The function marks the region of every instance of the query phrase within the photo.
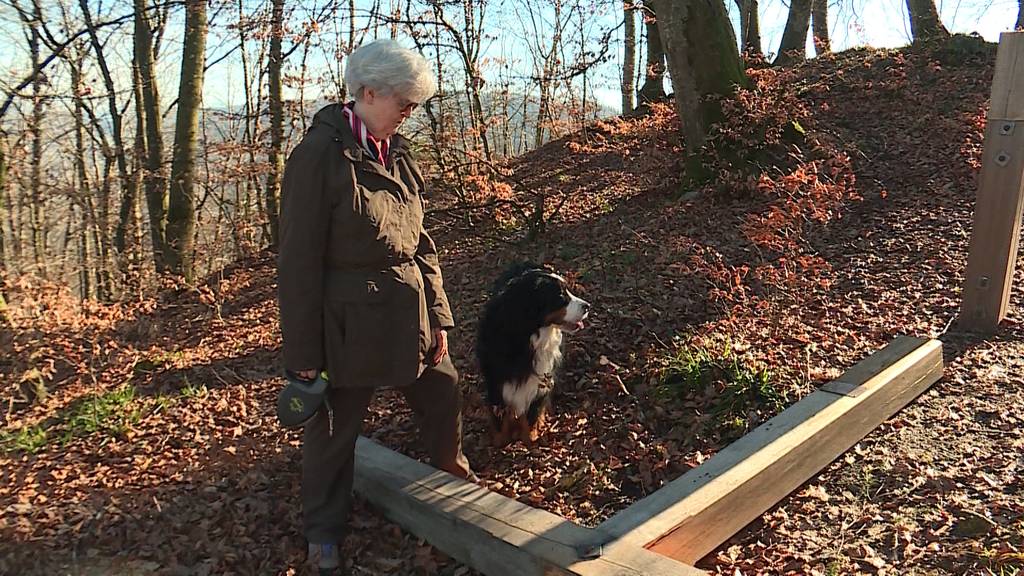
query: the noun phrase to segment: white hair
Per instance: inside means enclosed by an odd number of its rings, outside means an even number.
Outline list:
[[[350,93],[358,100],[362,99],[366,87],[380,92],[384,95],[397,94],[419,104],[434,95],[437,87],[426,59],[418,52],[402,47],[398,42],[388,39],[379,39],[359,47],[349,56],[344,75],[344,79]]]

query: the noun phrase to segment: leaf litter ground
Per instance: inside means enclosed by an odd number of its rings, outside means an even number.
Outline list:
[[[725,422],[713,415],[716,388],[683,397],[667,395],[658,377],[678,349],[726,349],[745,363],[770,369],[780,395],[793,402],[902,333],[943,338],[947,363],[944,380],[698,564],[716,574],[1014,574],[1024,566],[1024,432],[1024,331],[1019,288],[1001,332],[985,340],[955,331],[994,55],[988,48],[969,55],[923,49],[903,51],[852,51],[783,71],[752,69],[759,88],[726,104],[732,119],[711,143],[712,185],[690,190],[679,180],[681,148],[672,111],[660,105],[643,118],[604,121],[513,161],[502,184],[482,181],[470,201],[487,207],[466,211],[445,195],[434,200],[430,214],[459,328],[452,336],[452,355],[464,378],[467,455],[491,489],[591,527],[690,469],[780,408],[760,405]],[[83,309],[54,287],[15,286],[17,329],[3,334],[2,369],[12,406],[4,424],[0,476],[0,573],[300,574],[304,546],[298,532],[299,434],[280,431],[273,421],[278,346],[273,258],[266,255],[234,264],[196,289],[170,287],[154,300]],[[570,276],[578,291],[595,305],[590,327],[568,339],[550,427],[537,446],[491,450],[472,357],[473,327],[491,282],[506,264],[521,257],[549,263]],[[354,574],[476,574],[357,503],[345,552]],[[414,421],[397,394],[382,390],[372,405],[364,433],[386,445],[422,459]],[[547,227],[536,243],[517,242],[527,225],[513,203],[532,201],[545,194]],[[50,392],[38,398],[37,380]],[[1024,287],[1020,264],[1015,285]]]

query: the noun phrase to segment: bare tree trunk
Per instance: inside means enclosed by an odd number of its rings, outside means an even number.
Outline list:
[[[675,94],[676,107],[680,118],[686,150],[688,174],[692,180],[700,180],[706,177],[703,168],[703,148],[709,127],[723,118],[722,106],[714,96],[731,96],[735,91],[736,86],[747,87],[749,82],[739,55],[732,27],[723,0],[657,0],[655,4],[661,36],[665,49]]]
[[[193,249],[196,218],[195,207],[195,158],[199,111],[202,104],[202,90],[204,77],[206,33],[207,29],[206,14],[207,0],[187,0],[184,39],[171,171],[167,229],[168,247],[168,264],[171,271],[184,277],[188,283],[194,280],[194,258]]]
[[[431,2],[434,16],[441,24],[440,28],[448,32],[464,69],[464,85],[469,111],[471,130],[460,132],[464,139],[468,134],[473,140],[472,144],[467,144],[466,149],[479,149],[487,163],[492,161],[493,157],[487,132],[488,128],[483,108],[481,92],[485,81],[480,71],[480,53],[484,36],[483,29],[484,14],[487,4],[482,0],[462,0],[449,5],[461,8],[462,27],[457,27],[449,22],[443,9],[450,4]]]
[[[645,74],[645,80],[640,90],[640,104],[662,100],[666,95],[664,91],[665,55],[653,6],[645,5],[644,12],[645,31],[647,40]]]
[[[143,190],[147,149],[146,135],[147,131],[144,102],[142,91],[142,79],[138,60],[136,57],[133,61],[133,97],[136,126],[133,149],[133,160],[132,173],[133,185],[137,191]],[[126,285],[126,291],[137,292],[141,287],[141,281],[140,274],[141,270],[143,238],[139,206],[140,200],[138,196],[132,209],[132,221],[131,230],[134,237],[129,254],[127,275],[125,279]]]
[[[355,0],[349,0],[349,25],[348,54],[355,50],[356,46],[356,32],[355,23],[356,7]],[[345,91],[348,88],[343,85],[342,99],[344,100],[346,96]]]
[[[7,134],[0,129],[0,326],[10,326],[10,320],[7,308],[6,297],[6,260],[4,222],[6,218],[7,180]]]
[[[44,116],[44,100],[42,94],[44,78],[43,74],[35,74],[32,83],[32,109],[29,130],[32,139],[30,173],[30,204],[29,208],[33,262],[37,273],[46,276],[46,258],[45,254],[46,230],[43,212],[42,183],[42,124]],[[37,4],[29,21],[29,45],[32,70],[40,70],[40,47],[41,39],[39,27],[42,18]]]
[[[791,0],[790,9],[786,24],[774,65],[786,65],[805,60],[807,35],[809,26],[812,0]]]
[[[7,203],[9,208],[7,212],[8,222],[7,230],[11,233],[8,242],[11,253],[11,258],[9,262],[13,268],[18,269],[23,266],[25,250],[25,232],[29,227],[24,224],[25,220],[24,208],[25,198],[23,187],[15,187],[9,185],[7,191],[9,193]],[[16,150],[9,145],[6,152],[7,157],[5,161],[9,167],[12,163],[12,153]],[[8,168],[7,178],[9,182],[11,175]]]
[[[87,227],[85,223],[86,219],[82,209],[83,214],[82,221],[82,234],[75,234],[76,254],[79,265],[77,269],[77,273],[79,285],[79,296],[82,301],[89,299],[92,293],[92,282],[89,267],[89,261],[88,236],[86,232]],[[69,221],[66,228],[66,237],[69,237],[73,223]]]
[[[4,222],[7,218],[7,182],[7,134],[0,129],[0,296],[2,296],[2,276],[6,270],[6,243]]]
[[[562,23],[561,16],[561,0],[555,0],[554,8],[555,12],[554,20],[555,29],[550,50],[545,54],[539,77],[540,96],[534,138],[534,149],[538,148],[543,144],[545,126],[553,117],[550,109],[554,82],[553,78],[558,68],[557,57],[561,40]]]
[[[811,17],[812,25],[813,43],[816,55],[819,56],[831,52],[828,24],[828,0],[812,0]]]
[[[107,93],[108,111],[110,116],[114,149],[122,191],[118,222],[115,230],[114,247],[118,254],[120,268],[124,271],[125,261],[126,239],[131,219],[132,211],[138,191],[129,173],[123,137],[123,119],[117,103],[116,90],[104,52],[104,48],[98,37],[87,0],[79,0],[79,6],[82,12],[89,35],[90,40]]]
[[[435,66],[437,91],[436,98],[427,101],[423,106],[424,112],[427,115],[430,129],[433,159],[441,174],[446,175],[451,174],[448,164],[448,155],[444,149],[444,143],[447,139],[447,129],[444,118],[444,105],[447,95],[444,79],[445,69],[440,50],[435,50]],[[435,27],[433,38],[435,45],[439,45],[441,41],[441,27]],[[418,49],[423,50],[423,43],[415,35],[413,39]]]
[[[912,38],[913,42],[924,41],[949,37],[948,31],[941,22],[935,5],[934,0],[906,0],[909,16]]]
[[[81,233],[76,235],[78,246],[78,273],[80,285],[80,295],[83,300],[94,297],[99,300],[110,301],[112,294],[111,278],[108,267],[109,247],[106,233],[107,217],[104,206],[109,198],[111,182],[109,178],[111,163],[115,161],[108,145],[104,142],[104,168],[102,177],[97,176],[97,182],[103,183],[98,194],[93,194],[86,166],[85,127],[84,117],[85,107],[80,95],[84,89],[82,70],[85,52],[75,61],[69,60],[73,90],[76,95],[74,109],[74,127],[76,156],[73,199],[82,215]],[[100,216],[97,215],[96,199],[100,201]],[[68,230],[73,225],[69,221]]]
[[[634,6],[630,0],[623,0],[624,36],[624,48],[621,89],[622,95],[622,114],[627,114],[634,109],[634,80],[636,64],[636,18]]]
[[[92,228],[93,238],[94,254],[97,260],[95,267],[95,293],[98,300],[108,302],[112,300],[112,281],[110,269],[110,238],[109,234],[110,222],[110,202],[112,181],[110,175],[114,161],[111,155],[105,154],[102,178],[97,178],[102,184],[100,188],[99,199],[100,203],[99,218],[95,216],[95,208],[91,209],[94,224]],[[87,194],[86,199],[91,200],[92,196]]]
[[[162,130],[158,87],[155,72],[153,35],[146,12],[146,0],[134,0],[134,45],[135,57],[139,65],[139,72],[146,120],[145,124],[147,152],[145,184],[154,266],[157,273],[161,274],[167,271],[167,248],[166,225],[168,196],[164,167]]]
[[[267,177],[265,196],[265,205],[267,220],[269,225],[271,247],[276,249],[278,242],[278,212],[281,174],[284,168],[283,152],[284,126],[282,94],[282,48],[284,0],[272,0],[272,10],[270,51],[268,63],[268,91],[270,115],[270,148],[268,154],[269,171]]]
[[[763,53],[761,45],[761,38],[759,25],[758,0],[734,0],[740,15],[741,20],[740,27],[740,41],[741,51],[753,55],[761,56]]]
[[[250,67],[247,47],[248,41],[247,25],[238,25],[242,70],[245,115],[244,119],[243,142],[245,150],[242,154],[248,154],[250,165],[256,166],[257,162],[255,150],[256,135],[259,131],[259,115],[256,111],[259,107],[259,90],[254,104],[252,82],[259,82],[260,73],[255,74],[256,78],[252,78]],[[236,192],[236,206],[240,207],[235,211],[240,215],[244,222],[252,222],[252,216],[250,212],[252,201],[253,189],[257,184],[256,179],[251,175],[241,179],[241,192]],[[240,23],[245,17],[245,0],[238,0],[238,9]],[[251,230],[246,229],[245,236],[247,245],[252,237]]]
[[[85,204],[88,200],[87,193],[89,182],[86,166],[84,111],[82,96],[83,87],[81,70],[83,55],[73,60],[69,58],[69,66],[71,75],[72,93],[75,94],[73,114],[75,147],[75,176],[73,180],[75,184],[72,196],[74,204],[82,214],[82,234],[77,235],[78,248],[76,252],[78,257],[78,272],[81,300],[87,300],[91,295],[90,286],[91,266],[86,245],[86,236],[85,231],[89,228],[87,224]],[[69,228],[73,223],[68,222]]]
[[[500,81],[501,83],[499,93],[501,115],[504,120],[501,125],[502,129],[502,146],[501,153],[503,158],[509,158],[514,148],[511,121],[512,117],[511,102],[512,93],[510,80],[507,75],[502,74]]]
[[[465,42],[462,54],[466,72],[467,90],[469,94],[474,127],[479,139],[486,162],[492,162],[493,158],[487,131],[487,120],[484,116],[481,93],[484,82],[479,66],[479,57],[483,35],[483,12],[487,3],[478,0],[463,0],[463,11]],[[479,11],[474,13],[474,7]]]

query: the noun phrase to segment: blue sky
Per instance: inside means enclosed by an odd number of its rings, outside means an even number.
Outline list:
[[[834,50],[840,50],[858,46],[893,47],[905,45],[910,37],[904,0],[831,0],[830,5],[830,28]],[[997,41],[999,33],[1009,29],[1015,21],[1018,7],[1017,0],[936,0],[944,24],[954,32],[968,33],[977,32],[990,41]],[[0,6],[0,74],[7,85],[27,73],[27,60],[20,26],[10,8]],[[236,53],[208,71],[205,98],[207,105],[219,108],[242,103],[241,63]],[[488,54],[510,49],[524,33],[521,21],[516,18],[518,4],[507,0],[490,0],[490,11],[494,20],[506,18],[500,25],[492,21],[490,32],[495,35],[489,46]],[[622,50],[620,29],[613,48],[615,56],[590,75],[589,91],[608,107],[617,111],[619,104],[619,60]],[[772,53],[777,45],[786,20],[788,0],[760,0],[760,14],[764,51]],[[161,91],[166,106],[176,91],[180,27],[170,28],[165,39],[166,50],[160,62]],[[621,0],[593,0],[593,14],[588,24],[596,27],[617,25],[621,16]],[[126,36],[119,39],[113,58],[119,87],[128,88],[130,44]],[[235,41],[234,32],[220,27],[211,37],[208,44],[208,59],[216,57]],[[105,14],[121,15],[131,8],[126,0],[107,1],[102,3]],[[296,22],[309,11],[310,2],[296,3]],[[311,68],[326,66],[324,59],[314,55],[310,61]],[[288,63],[294,66],[301,56],[297,51]],[[733,2],[729,0],[727,4],[736,20]],[[313,88],[305,93],[306,98],[317,94]],[[221,22],[229,22],[232,16],[221,15]],[[358,0],[357,5],[367,4],[369,0]]]
[[[906,12],[906,0],[829,0],[829,26],[833,50],[838,51],[859,46],[888,47],[904,46],[909,43],[910,30]],[[935,0],[944,25],[953,32],[966,33],[978,32],[988,41],[997,42],[1000,32],[1011,29],[1017,17],[1018,0]],[[788,12],[788,0],[760,0],[760,18],[763,49],[768,53],[774,53],[780,40]],[[609,106],[618,110],[621,98],[617,85],[611,84],[596,91],[600,99]],[[734,21],[738,27],[738,15],[731,0],[726,2]],[[813,54],[810,43],[808,43],[808,54]]]

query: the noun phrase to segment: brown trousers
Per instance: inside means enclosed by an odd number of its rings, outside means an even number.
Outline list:
[[[330,434],[327,412],[324,408],[304,429],[301,492],[305,538],[311,543],[339,543],[344,537],[352,500],[355,446],[369,404],[375,392],[373,387],[331,388],[328,392],[328,401],[333,411],[333,435]],[[470,468],[462,450],[461,396],[458,387],[458,375],[449,357],[445,357],[439,365],[427,368],[413,384],[400,388],[410,407],[416,414],[422,436],[432,464],[440,469],[464,478],[470,474]]]

